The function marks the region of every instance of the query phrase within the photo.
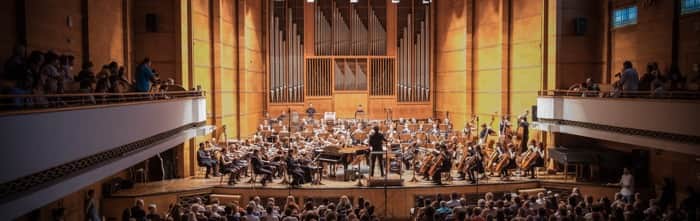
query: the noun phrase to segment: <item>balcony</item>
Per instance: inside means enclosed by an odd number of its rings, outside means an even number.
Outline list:
[[[13,211],[14,216],[26,213],[26,209],[36,208],[118,172],[146,159],[186,141],[190,138],[208,133],[209,129],[206,125],[206,102],[202,91],[185,91],[154,94],[135,93],[121,94],[80,94],[45,96],[40,98],[30,95],[21,97],[1,95],[6,108],[8,101],[46,99],[55,105],[43,105],[21,106],[21,110],[4,109],[0,114],[0,132],[3,137],[0,152],[0,168],[6,168],[0,176],[0,211]]]
[[[661,97],[643,93],[634,93],[615,98],[600,96],[596,93],[561,91],[547,91],[541,93],[537,100],[537,119],[536,126],[539,130],[569,134],[642,146],[695,155],[700,155],[700,118],[698,114],[700,110],[700,94],[693,92],[676,92],[672,94],[668,93]]]

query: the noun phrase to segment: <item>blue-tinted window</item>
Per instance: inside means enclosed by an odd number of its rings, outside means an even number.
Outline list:
[[[700,0],[682,0],[682,4],[681,8],[682,10],[682,14],[686,14],[690,13],[699,12],[700,10]]]
[[[631,7],[627,7],[614,10],[612,21],[613,21],[613,26],[616,27],[620,27],[635,24],[637,23],[637,7],[635,6],[629,6]]]

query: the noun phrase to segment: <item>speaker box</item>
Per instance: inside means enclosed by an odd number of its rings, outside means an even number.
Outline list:
[[[372,187],[382,187],[386,185],[387,186],[403,186],[403,179],[392,178],[386,179],[382,177],[369,177],[367,181],[367,186]]]
[[[531,118],[533,122],[536,121],[538,121],[537,110],[537,105],[532,105],[531,110]]]
[[[156,14],[148,13],[150,14],[146,14],[146,31],[149,32],[158,32],[158,17]]]
[[[587,19],[583,17],[579,17],[574,19],[574,29],[575,35],[580,36],[585,35],[585,34],[587,30]]]

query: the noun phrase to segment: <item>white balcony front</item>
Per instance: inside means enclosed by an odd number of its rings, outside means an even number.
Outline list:
[[[623,98],[613,98],[570,96],[540,96],[537,100],[537,128],[541,130],[569,134],[642,146],[696,155],[700,155],[700,145],[697,141],[700,137],[700,101],[696,100],[682,99]]]

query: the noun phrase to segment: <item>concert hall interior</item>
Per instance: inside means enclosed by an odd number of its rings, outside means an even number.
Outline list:
[[[700,140],[700,0],[9,0],[0,2],[0,169],[0,220],[145,220],[350,221],[399,220],[699,220]]]

